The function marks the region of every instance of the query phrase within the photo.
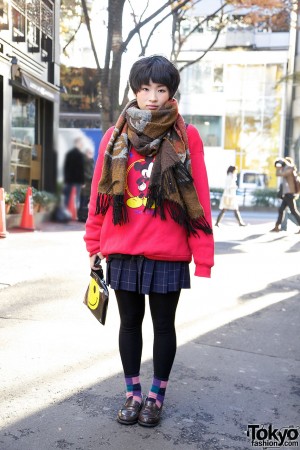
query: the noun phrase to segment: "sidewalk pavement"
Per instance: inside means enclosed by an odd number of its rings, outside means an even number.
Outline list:
[[[112,293],[106,326],[102,327],[84,311],[81,302],[82,290],[88,276],[87,259],[82,243],[84,224],[76,223],[68,225],[45,224],[42,231],[31,233],[12,232],[8,238],[0,241],[0,289],[1,357],[0,379],[2,391],[0,450],[39,450],[66,449],[86,450],[107,449],[174,450],[198,449],[205,450],[244,450],[252,448],[251,435],[247,436],[248,425],[282,427],[299,427],[300,352],[299,343],[299,321],[300,278],[297,263],[299,244],[294,235],[263,235],[272,222],[240,229],[229,224],[216,231],[216,267],[212,280],[192,279],[194,290],[183,293],[178,312],[178,350],[168,389],[161,424],[154,429],[122,426],[115,421],[116,411],[123,401],[124,387],[117,347],[117,312]],[[144,389],[150,385],[152,371],[151,352],[151,323],[148,313],[145,323],[143,363],[141,370]],[[271,436],[271,441],[278,437],[276,433]],[[261,430],[258,439],[266,434]]]

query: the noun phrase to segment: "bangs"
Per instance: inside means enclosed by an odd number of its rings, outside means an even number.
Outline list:
[[[144,58],[136,62],[132,67],[129,78],[129,81],[131,88],[135,94],[140,90],[143,84],[149,85],[150,81],[166,86],[170,93],[170,97],[173,97],[178,87],[180,80],[179,72],[175,66],[169,61],[166,58],[158,56]]]
[[[158,84],[164,85],[170,89],[170,87],[172,84],[171,76],[164,69],[164,68],[158,65],[152,65],[154,66],[147,67],[145,71],[141,72],[140,73],[138,78],[139,90],[143,84],[145,84],[149,85],[150,81],[151,81]]]

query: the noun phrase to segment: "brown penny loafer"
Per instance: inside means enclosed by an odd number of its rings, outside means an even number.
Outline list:
[[[145,426],[148,427],[152,427],[156,426],[160,422],[160,418],[162,410],[162,406],[159,408],[156,404],[156,403],[150,400],[146,399],[146,400],[140,412],[138,417],[138,421],[139,425]]]
[[[120,410],[118,411],[117,420],[119,423],[127,425],[131,425],[137,423],[139,414],[141,410],[142,406],[142,401],[141,403],[137,402],[139,401],[133,400],[133,397],[129,397],[124,404]]]

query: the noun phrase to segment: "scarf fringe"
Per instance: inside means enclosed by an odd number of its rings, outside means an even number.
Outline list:
[[[100,215],[105,215],[112,201],[112,197],[106,194],[100,193],[98,193],[96,202],[96,206],[95,215],[102,214]]]
[[[194,230],[202,230],[205,234],[210,235],[214,234],[213,233],[213,231],[210,225],[207,220],[204,216],[203,216],[196,219],[191,219],[191,223],[192,229],[191,231],[193,235],[195,235],[193,231]]]
[[[159,213],[161,220],[166,220],[166,215],[165,211],[167,210],[172,219],[181,226],[185,228],[188,235],[198,236],[198,230],[202,230],[205,234],[209,235],[213,234],[212,228],[205,217],[203,216],[194,219],[190,218],[186,210],[182,206],[177,203],[173,201],[168,200],[164,200],[161,190],[160,191],[157,185],[156,187],[152,186],[150,190],[149,188],[147,202],[144,208],[150,210],[154,204],[156,208],[152,209],[154,218]]]
[[[205,217],[201,216],[193,219],[189,217],[186,210],[177,203],[176,203],[167,199],[164,203],[168,212],[173,220],[181,226],[185,228],[189,237],[191,234],[195,237],[199,235],[197,230],[202,230],[204,233],[209,235],[213,233],[211,227]]]
[[[116,225],[122,225],[130,221],[129,220],[129,219],[126,205],[124,201],[124,195],[116,195],[114,196],[113,197],[113,224]]]
[[[117,195],[113,196],[108,194],[98,193],[96,204],[95,216],[99,214],[104,215],[106,214],[109,207],[113,204],[113,221],[114,225],[123,225],[129,221],[127,209],[124,200],[124,195]]]

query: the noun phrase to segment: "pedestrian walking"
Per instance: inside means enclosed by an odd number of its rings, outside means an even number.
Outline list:
[[[116,123],[115,127],[108,130],[102,139],[93,178],[85,238],[86,246],[90,256],[90,264],[93,269],[96,255],[107,260],[107,281],[115,293],[120,316],[119,347],[126,385],[126,401],[117,413],[117,420],[122,424],[130,425],[137,422],[143,426],[153,427],[159,423],[164,402],[164,398],[176,351],[175,315],[181,289],[190,288],[189,264],[193,257],[195,264],[195,276],[210,278],[214,248],[211,221],[210,200],[202,141],[196,128],[192,124],[186,125],[178,111],[178,105],[174,97],[180,81],[179,71],[169,60],[161,56],[154,55],[140,59],[134,63],[130,72],[129,83],[136,98],[127,104]],[[142,322],[145,315],[145,295],[148,296],[154,332],[153,357],[153,381],[146,398],[142,393],[140,374],[142,350]]]
[[[218,227],[224,215],[227,210],[232,210],[240,226],[247,226],[242,219],[239,210],[236,192],[237,190],[237,167],[230,165],[227,170],[227,174],[225,182],[225,187],[221,198],[219,207],[220,211],[215,224]]]
[[[86,221],[88,213],[88,205],[90,197],[92,177],[93,177],[94,165],[94,160],[93,158],[94,154],[93,149],[87,148],[84,154],[84,184],[81,189],[80,198],[80,205],[78,211],[78,220],[84,222]]]
[[[78,210],[80,203],[80,196],[82,185],[84,185],[85,180],[84,177],[84,162],[83,145],[83,138],[79,137],[75,139],[73,148],[67,152],[64,163],[63,171],[64,175],[64,204],[67,209],[69,204],[72,188],[75,187],[76,191],[76,207]]]
[[[297,174],[297,169],[292,158],[288,157],[284,158],[277,158],[275,161],[276,172],[276,176],[282,178],[282,201],[278,210],[278,215],[277,220],[274,227],[270,232],[279,232],[281,229],[281,225],[286,212],[287,207],[295,219],[297,224],[300,226],[300,214],[297,208],[296,203],[296,199],[298,198],[298,194],[296,193],[295,178],[295,174]],[[300,234],[300,230],[296,234]]]

